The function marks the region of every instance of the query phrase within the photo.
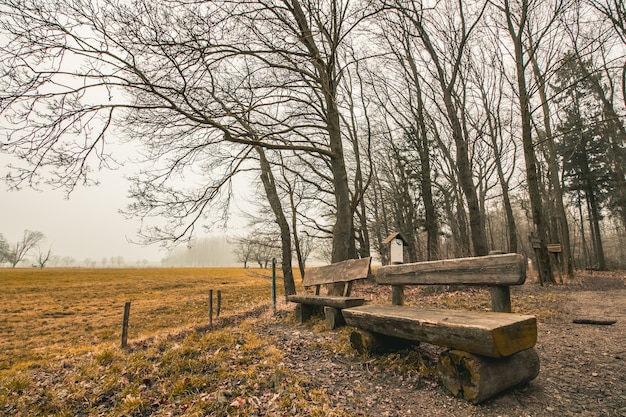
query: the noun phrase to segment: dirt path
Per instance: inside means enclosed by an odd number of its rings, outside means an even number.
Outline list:
[[[423,345],[409,354],[416,364],[412,365],[397,357],[387,356],[385,360],[360,356],[348,348],[348,331],[322,331],[319,326],[289,324],[284,320],[268,323],[265,329],[286,353],[286,364],[311,381],[311,389],[324,387],[331,395],[333,405],[355,415],[370,416],[503,416],[609,416],[626,417],[626,289],[622,275],[608,278],[590,277],[576,284],[543,289],[533,285],[525,285],[521,291],[533,294],[548,291],[559,295],[558,300],[550,305],[563,313],[539,323],[537,350],[541,359],[541,374],[531,383],[509,391],[480,405],[473,405],[450,396],[435,376],[425,376],[418,371],[420,363],[432,364],[437,349]],[[618,320],[613,326],[573,324],[574,318],[609,319]]]

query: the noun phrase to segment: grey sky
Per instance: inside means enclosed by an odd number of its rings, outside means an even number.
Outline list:
[[[0,185],[0,194],[3,208],[0,220],[0,231],[10,243],[17,241],[26,229],[41,231],[48,237],[45,246],[46,250],[52,244],[53,255],[74,257],[79,262],[89,257],[99,264],[103,257],[123,256],[128,264],[145,259],[156,263],[166,255],[156,246],[145,247],[128,242],[136,239],[136,233],[139,226],[138,221],[128,220],[117,211],[128,203],[126,196],[129,184],[120,171],[104,171],[98,175],[101,182],[100,186],[78,188],[67,198],[62,190],[36,191],[28,188],[18,191],[8,191],[5,182]],[[5,165],[8,159],[7,155],[1,155],[2,171],[6,173]]]

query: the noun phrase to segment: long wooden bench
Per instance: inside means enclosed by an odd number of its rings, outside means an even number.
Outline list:
[[[370,274],[371,257],[359,259],[353,259],[322,266],[307,269],[303,281],[304,288],[314,288],[314,294],[291,295],[287,297],[290,302],[296,303],[296,319],[301,323],[306,321],[314,314],[319,311],[324,313],[326,327],[332,329],[345,323],[342,313],[342,309],[364,305],[365,298],[350,297],[352,285],[355,281],[368,278]],[[338,285],[342,286],[341,296],[327,295],[320,295],[320,288],[325,285]]]
[[[508,388],[534,379],[539,373],[539,359],[534,348],[537,338],[537,324],[535,316],[511,313],[509,286],[523,284],[526,276],[526,258],[517,254],[502,254],[480,257],[455,259],[386,266],[379,268],[375,274],[376,283],[382,285],[393,285],[392,305],[367,305],[343,310],[343,314],[348,325],[361,329],[351,334],[352,345],[361,352],[370,351],[402,341],[425,342],[449,348],[440,355],[437,368],[444,384],[453,394],[478,403]],[[408,285],[465,285],[490,287],[492,302],[492,311],[471,311],[448,309],[424,309],[405,305],[404,287]]]

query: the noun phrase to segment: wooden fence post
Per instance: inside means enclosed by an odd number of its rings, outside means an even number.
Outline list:
[[[121,348],[126,348],[127,346],[128,333],[129,319],[131,303],[130,301],[126,301],[124,305],[124,310],[122,328],[121,344]]]
[[[213,289],[209,290],[209,326],[212,327],[213,325]]]
[[[218,290],[217,293],[217,302],[216,317],[219,318],[221,309],[221,290]]]

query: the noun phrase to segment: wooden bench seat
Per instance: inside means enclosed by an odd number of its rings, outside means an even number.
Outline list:
[[[370,274],[371,257],[360,259],[352,259],[323,266],[307,269],[303,281],[304,288],[314,288],[314,294],[307,294],[291,295],[287,297],[288,301],[296,303],[296,319],[301,323],[306,321],[318,311],[324,314],[326,327],[332,329],[345,323],[342,313],[342,309],[364,305],[366,299],[350,296],[352,285],[355,281],[368,278]],[[321,285],[341,285],[341,296],[331,295],[320,295]]]
[[[404,339],[424,342],[465,351],[476,354],[496,358],[506,357],[533,347],[537,338],[536,317],[528,315],[505,313],[455,310],[421,309],[392,305],[368,305],[355,308],[350,308],[343,311],[344,318],[349,325],[381,334]]]
[[[371,352],[382,346],[403,345],[397,341],[424,342],[450,348],[439,356],[438,370],[445,386],[454,394],[478,403],[508,388],[534,379],[539,373],[539,359],[533,348],[537,340],[537,322],[534,316],[511,313],[510,291],[508,286],[524,284],[526,274],[526,258],[517,254],[502,254],[488,256],[384,266],[378,269],[374,275],[377,285],[392,285],[392,305],[366,305],[344,309],[343,314],[347,324],[357,328],[350,338],[353,346],[362,352]],[[405,305],[404,289],[405,285],[465,285],[489,287],[492,300],[492,311],[475,311],[440,309],[427,309]]]

